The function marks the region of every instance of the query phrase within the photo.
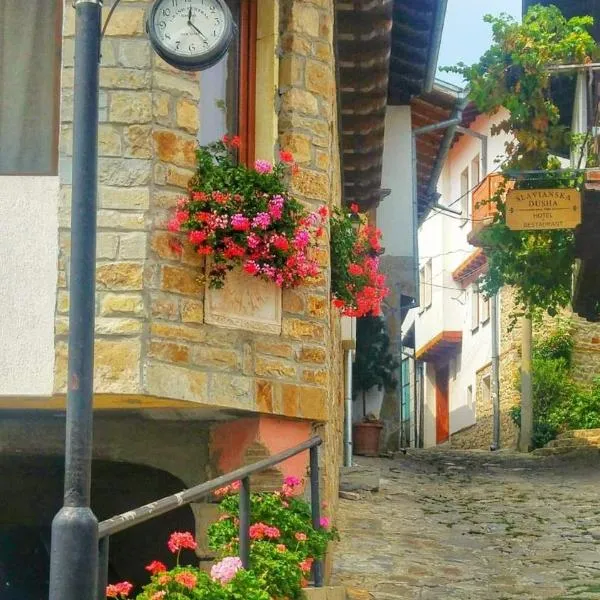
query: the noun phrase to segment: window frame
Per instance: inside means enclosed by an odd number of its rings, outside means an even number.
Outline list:
[[[64,8],[62,0],[54,0],[55,8],[56,11],[53,30],[56,46],[53,70],[53,126],[54,130],[53,137],[53,145],[50,157],[50,169],[44,172],[38,171],[21,171],[10,173],[0,173],[0,177],[55,177],[59,175],[59,160],[60,154],[59,150],[61,123],[61,104],[62,90],[61,85],[62,71],[63,37],[62,33],[63,29],[63,22]]]
[[[239,8],[240,20],[239,25],[238,74],[238,116],[238,134],[241,139],[241,147],[239,153],[239,159],[244,165],[254,165],[255,154],[256,102],[256,67],[257,59],[256,55],[257,39],[257,2],[250,0],[239,0]]]
[[[420,302],[421,300],[420,312],[423,312],[432,306],[432,259],[428,259],[419,270]]]
[[[471,319],[470,328],[472,333],[475,333],[478,329],[480,324],[479,320],[480,316],[479,309],[480,311],[479,302],[479,290],[477,284],[471,284],[471,308],[470,315]]]
[[[470,187],[470,168],[468,165],[460,174],[460,189],[461,211],[463,215],[463,219],[460,224],[461,227],[465,225],[469,219],[470,215],[470,192],[469,194]]]
[[[480,321],[482,325],[487,324],[490,320],[490,298],[483,294],[479,294],[480,300],[480,306],[479,311]],[[485,310],[482,308],[485,307]]]

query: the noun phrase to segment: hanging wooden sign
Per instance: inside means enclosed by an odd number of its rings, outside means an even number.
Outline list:
[[[507,193],[506,202],[506,224],[510,230],[534,230],[573,229],[581,223],[581,192],[573,189],[534,189],[530,190],[512,190]]]

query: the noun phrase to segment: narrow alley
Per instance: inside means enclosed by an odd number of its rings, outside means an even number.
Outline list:
[[[342,499],[339,523],[341,541],[337,548],[334,575],[336,581],[366,592],[356,592],[355,598],[381,600],[401,599],[432,600],[592,599],[600,597],[600,505],[599,501],[600,465],[597,452],[578,456],[538,458],[501,453],[414,450],[393,460],[356,459],[358,464],[382,469],[380,492],[361,493],[360,499]]]

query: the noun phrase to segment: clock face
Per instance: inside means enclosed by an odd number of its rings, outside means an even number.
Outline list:
[[[158,54],[169,63],[183,70],[201,70],[212,66],[225,55],[233,36],[233,26],[231,13],[224,0],[156,0],[149,15],[147,27],[152,45]]]

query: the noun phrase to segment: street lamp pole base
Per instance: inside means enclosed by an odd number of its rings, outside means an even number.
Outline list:
[[[50,569],[50,583],[49,600],[96,600],[97,588],[98,556],[98,521],[90,508],[82,507],[63,507],[57,514],[52,523],[52,537]]]

